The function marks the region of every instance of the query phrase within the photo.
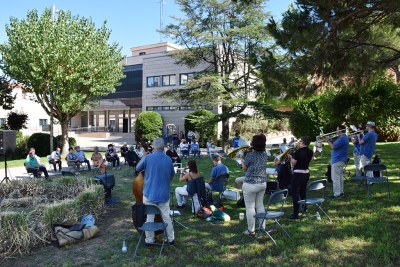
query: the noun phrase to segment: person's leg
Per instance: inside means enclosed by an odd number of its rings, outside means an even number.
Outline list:
[[[259,184],[255,184],[255,187],[258,187],[258,191],[256,192],[255,201],[255,209],[257,214],[265,212],[264,199],[265,191],[266,187],[266,183],[263,183]],[[263,223],[263,228],[265,228],[265,220]],[[257,222],[260,223],[261,223],[261,221]]]
[[[111,160],[113,165],[113,168],[115,168],[116,159],[115,158],[111,158],[113,159]]]
[[[245,183],[244,183],[242,187],[244,199],[246,204],[246,216],[248,227],[248,231],[252,233],[254,233],[255,229],[255,217],[254,219],[255,211],[255,207],[256,193],[258,190],[257,186],[253,184]]]
[[[299,206],[298,202],[300,199],[300,189],[301,183],[300,178],[300,173],[293,173],[292,178],[292,183],[291,185],[293,205],[293,215],[295,218],[298,217],[299,210]]]
[[[39,178],[38,175],[38,170],[34,168],[28,168],[27,172],[30,173],[32,173],[35,178]]]
[[[186,204],[185,197],[186,195],[187,197],[187,193],[186,188],[182,187],[177,187],[175,190],[175,194],[177,202],[178,207],[179,206],[182,206]]]
[[[205,183],[205,188],[208,190],[212,190],[212,189],[208,183]]]
[[[304,200],[306,198],[307,186],[309,179],[310,175],[309,173],[307,174],[303,174],[301,175],[299,192],[300,200]],[[305,211],[307,208],[308,207],[304,207]]]
[[[370,164],[370,158],[369,160],[366,156],[362,155],[361,156],[361,163],[362,167],[366,166],[366,165]],[[369,171],[366,174],[366,176],[371,177],[373,177],[373,172]]]
[[[40,166],[39,169],[39,171],[43,172],[45,176],[45,178],[48,178],[49,177],[46,167],[42,166]]]
[[[62,169],[62,161],[60,160],[57,161],[59,167],[59,171],[63,170]]]
[[[239,177],[235,179],[235,182],[239,188],[242,188],[245,177],[244,175],[243,177]]]
[[[353,153],[354,159],[354,164],[356,168],[356,176],[360,176],[362,175],[361,170],[360,158],[360,154],[356,153]]]
[[[120,160],[118,156],[116,156],[117,167],[121,166],[120,165]]]
[[[156,205],[160,208],[161,212],[161,215],[163,219],[164,223],[168,224],[167,225],[166,229],[167,231],[168,242],[170,242],[174,241],[174,231],[172,223],[170,216],[170,207],[169,205],[170,201],[169,201],[165,203],[159,203]]]
[[[343,175],[343,169],[345,162],[341,161],[339,162],[337,162],[332,165],[332,173],[331,173],[333,185],[333,192],[335,197],[337,197],[341,195],[341,187],[340,180]]]
[[[55,160],[54,159],[50,159],[52,160],[49,160],[49,163],[53,165],[53,170],[56,171],[56,165],[57,165]]]
[[[89,160],[85,158],[84,161],[87,165],[88,166],[88,170],[91,171],[91,167],[90,162]]]
[[[148,243],[154,243],[154,231],[146,231],[145,233],[146,237],[145,242]],[[143,197],[143,203],[146,204],[151,204],[156,205],[156,203],[150,202],[144,195]],[[146,222],[154,222],[154,215],[147,215],[147,219]]]

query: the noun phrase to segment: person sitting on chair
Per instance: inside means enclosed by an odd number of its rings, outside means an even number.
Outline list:
[[[120,167],[120,161],[118,155],[114,152],[114,148],[112,144],[109,144],[108,147],[108,149],[105,155],[106,155],[106,159],[108,162],[112,162],[113,166],[112,170],[113,169],[114,171],[116,168],[115,166],[117,162],[117,168],[119,171]]]
[[[210,158],[212,159],[212,157],[214,154],[218,154],[218,153],[220,150],[216,147],[214,143],[212,143],[209,149]]]
[[[170,144],[169,148],[166,152],[166,155],[170,157],[173,163],[181,163],[181,160],[178,154],[174,148],[174,146]]]
[[[40,165],[35,154],[35,150],[33,148],[29,153],[27,158],[26,159],[25,163],[25,167],[28,173],[32,173],[36,179],[41,177],[37,174],[40,172],[43,172],[47,180],[49,177],[47,170],[45,167]]]
[[[94,153],[92,155],[91,159],[93,163],[93,166],[98,167],[99,167],[100,172],[103,174],[105,173],[105,168],[103,156],[99,152],[99,150],[97,146],[95,146],[94,149]]]
[[[187,184],[182,187],[177,187],[175,190],[175,194],[177,201],[178,205],[177,206],[178,209],[184,208],[187,202],[187,199],[188,193],[187,189],[191,182],[195,179],[201,177],[200,173],[198,170],[198,168],[195,160],[190,160],[187,166],[180,174],[179,182],[185,182],[185,180]],[[199,202],[197,198],[197,194],[196,193],[193,197],[194,208],[193,212],[197,213],[200,208],[200,206]]]
[[[121,155],[124,159],[125,160],[125,164],[127,163],[127,159],[126,158],[128,150],[129,150],[126,142],[124,142],[122,147],[120,148],[121,154]]]
[[[196,157],[197,154],[200,159],[200,154],[199,145],[196,138],[193,138],[192,141],[191,148],[191,152],[192,152],[194,157]]]
[[[126,160],[128,163],[129,167],[133,167],[135,170],[135,174],[137,174],[136,169],[136,167],[140,160],[139,156],[137,155],[135,151],[135,147],[132,145],[129,149],[126,156]]]
[[[226,166],[221,162],[221,158],[219,154],[213,154],[212,156],[212,160],[215,167],[212,169],[208,183],[205,183],[206,190],[207,189],[212,191],[215,185],[214,181],[216,177],[217,177],[222,174],[229,174],[229,170],[227,166]]]
[[[208,153],[210,153],[210,149],[212,145],[212,142],[210,138],[208,138],[208,140],[206,144],[207,152]]]
[[[57,168],[56,167],[58,164],[60,173],[62,169],[62,163],[61,158],[60,149],[58,146],[55,151],[54,150],[50,156],[49,163],[53,165],[54,170],[55,172]]]
[[[182,139],[180,145],[180,150],[182,154],[183,159],[185,157],[187,158],[189,155],[189,146],[185,139]]]
[[[74,151],[72,147],[70,149],[69,147],[69,152],[66,157],[67,163],[67,164],[69,167],[73,167],[74,169],[75,174],[79,174],[80,168],[81,165],[79,161],[74,153]]]
[[[86,163],[88,167],[89,172],[91,170],[90,161],[87,159],[86,158],[84,153],[80,148],[80,146],[76,146],[75,149],[76,150],[75,155],[79,162],[82,163]]]

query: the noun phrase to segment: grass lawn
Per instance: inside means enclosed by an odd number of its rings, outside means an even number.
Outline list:
[[[332,224],[322,215],[322,221],[316,221],[316,229],[307,219],[294,221],[286,218],[292,213],[291,197],[288,198],[284,208],[285,216],[279,221],[291,236],[291,240],[279,229],[272,233],[277,243],[276,247],[268,237],[263,237],[258,240],[240,233],[247,228],[246,220],[239,221],[239,212],[245,212],[245,208],[236,208],[236,201],[223,201],[226,213],[231,216],[231,221],[224,224],[214,224],[196,218],[187,207],[176,220],[188,226],[187,230],[175,224],[175,247],[164,247],[163,256],[154,261],[145,259],[135,260],[133,254],[139,235],[132,225],[131,214],[131,206],[135,201],[132,194],[131,185],[134,178],[128,171],[126,166],[119,171],[112,171],[116,177],[116,185],[111,196],[119,198],[122,202],[108,206],[106,213],[96,224],[100,229],[100,235],[92,240],[59,249],[51,245],[34,249],[29,255],[22,255],[1,261],[0,266],[168,266],[400,266],[399,244],[400,228],[400,187],[397,163],[400,143],[379,143],[375,152],[381,155],[382,163],[387,166],[390,180],[391,198],[387,200],[383,184],[377,184],[372,187],[376,192],[369,201],[365,191],[356,191],[357,185],[348,178],[345,182],[345,198],[333,200],[327,198],[332,192],[332,185],[328,184],[325,192],[326,200],[322,206],[332,219]],[[325,178],[326,167],[330,160],[330,148],[325,144],[324,155],[311,164],[311,180]],[[234,179],[244,174],[235,161],[224,160],[231,172],[228,187],[235,188]],[[199,160],[199,169],[207,180],[212,167],[211,160],[207,157]],[[158,254],[158,247],[141,247],[139,253],[151,256]],[[348,169],[354,174],[352,147],[349,152],[350,162]],[[122,239],[127,241],[128,253],[121,253]],[[173,181],[173,189],[184,184],[178,182],[178,174]],[[270,195],[265,195],[265,206]],[[313,208],[309,207],[309,212],[313,213]],[[272,166],[271,159],[267,165]]]

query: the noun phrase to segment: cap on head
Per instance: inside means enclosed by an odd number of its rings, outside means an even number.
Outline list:
[[[375,127],[375,125],[376,127],[375,122],[371,121],[368,121],[366,125],[367,126],[371,126]]]
[[[123,145],[126,146],[127,144],[127,142],[124,142]]]

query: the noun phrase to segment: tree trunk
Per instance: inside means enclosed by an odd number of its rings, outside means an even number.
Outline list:
[[[66,121],[60,121],[62,134],[62,145],[61,149],[62,149],[61,153],[67,154],[68,152],[69,147],[68,138],[68,120],[64,120]]]
[[[230,147],[229,142],[229,131],[230,133],[229,124],[229,119],[225,118],[221,121],[222,123],[222,148],[226,153],[229,147]],[[222,108],[222,114],[228,114],[227,109],[224,105]]]

